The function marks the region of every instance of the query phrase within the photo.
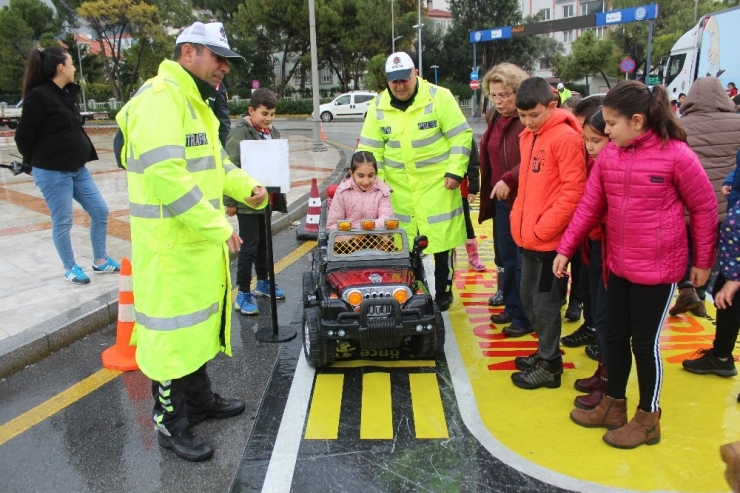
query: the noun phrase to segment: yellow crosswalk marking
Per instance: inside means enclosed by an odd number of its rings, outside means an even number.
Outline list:
[[[432,367],[436,367],[436,362],[433,360],[394,360],[390,361],[374,360],[360,360],[336,361],[332,366],[332,368],[353,368],[366,367],[399,368],[409,368]]]
[[[409,377],[416,438],[449,438],[437,377],[436,373],[410,373]]]
[[[378,372],[376,373],[365,373],[363,376],[360,439],[393,439],[393,429],[390,374]]]
[[[344,379],[344,374],[318,374],[316,378],[305,432],[304,439],[338,439],[338,434]]]

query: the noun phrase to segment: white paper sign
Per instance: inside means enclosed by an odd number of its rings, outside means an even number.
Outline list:
[[[289,156],[289,144],[287,139],[272,139],[268,140],[244,140],[240,142],[241,168],[265,187],[279,187],[281,193],[288,193],[290,189]]]

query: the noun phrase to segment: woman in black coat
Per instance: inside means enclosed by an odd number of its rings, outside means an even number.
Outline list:
[[[25,162],[33,167],[33,178],[43,195],[51,214],[53,241],[63,264],[66,279],[74,284],[88,284],[90,280],[76,263],[71,243],[70,232],[73,222],[73,199],[77,201],[91,217],[91,237],[94,260],[92,268],[95,273],[112,273],[120,271],[120,265],[106,254],[106,241],[108,208],[85,165],[89,161],[98,159],[95,149],[82,127],[82,119],[75,101],[80,87],[73,83],[76,70],[68,53],[57,45],[42,50],[33,49],[29,54],[23,84],[23,111],[15,137],[16,144]]]

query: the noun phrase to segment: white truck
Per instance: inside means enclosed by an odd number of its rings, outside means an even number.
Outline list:
[[[11,129],[17,128],[18,123],[20,119],[22,111],[22,101],[13,106],[7,106],[3,105],[0,109],[0,126],[6,125]]]
[[[16,129],[20,120],[22,112],[22,100],[14,106],[8,106],[4,105],[0,106],[0,127],[7,126],[11,129]],[[81,111],[82,124],[84,125],[86,120],[90,118],[99,119],[107,118],[107,113],[95,113],[87,111]]]
[[[697,25],[683,35],[674,45],[666,61],[661,61],[664,67],[663,81],[671,100],[677,100],[681,93],[686,94],[697,77],[712,76],[719,78],[725,88],[729,82],[740,84],[740,58],[737,53],[739,39],[735,33],[740,25],[740,6],[729,9],[705,15],[699,20]]]

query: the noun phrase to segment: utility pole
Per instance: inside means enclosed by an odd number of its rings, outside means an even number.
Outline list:
[[[395,17],[394,4],[394,0],[391,0],[391,13],[392,35],[392,53],[395,53],[395,40],[396,42],[395,33]]]
[[[315,19],[315,5],[314,0],[308,0],[311,59],[312,92],[313,100],[313,142],[309,150],[314,152],[327,151],[326,145],[322,142],[320,134],[320,119],[319,80],[317,53],[316,24]]]
[[[418,0],[418,25],[417,23],[418,31],[418,73],[419,77],[423,77],[422,68],[422,31],[423,25],[421,22],[421,0]]]
[[[78,54],[78,58],[80,73],[80,80],[82,89],[83,101],[83,111],[87,112],[85,88],[86,84],[84,77],[82,66],[82,59],[80,49],[80,45],[79,41],[80,37],[78,33],[76,38],[77,38],[75,43],[77,47]]]

